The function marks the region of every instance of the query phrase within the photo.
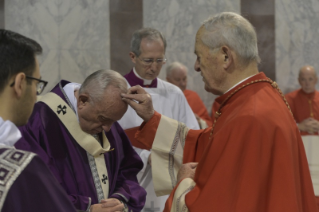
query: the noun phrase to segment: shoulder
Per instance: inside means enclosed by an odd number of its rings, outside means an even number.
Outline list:
[[[17,166],[21,166],[21,165],[29,163],[31,158],[32,159],[37,154],[34,154],[34,153],[16,149],[15,148],[5,147],[0,147],[0,163],[10,163]]]
[[[199,94],[198,96],[197,92],[190,90],[186,89],[185,91],[184,89],[184,95],[187,96],[185,97],[190,96],[194,98],[199,98],[200,100]]]
[[[285,102],[284,99],[279,92],[270,85],[271,84],[264,86],[261,82],[259,85],[248,87],[240,94],[238,93],[234,100],[232,104],[233,109],[237,111],[238,116],[243,116],[247,117],[251,116],[250,120],[266,122],[264,121],[269,121],[271,120],[280,122],[279,117],[285,117],[289,119],[291,115]]]
[[[296,89],[298,90],[295,90],[286,94],[285,97],[285,98],[289,99],[293,99],[299,96],[300,94],[301,89]]]
[[[11,186],[29,164],[36,155],[36,154],[29,152],[12,148],[2,148],[4,147],[0,148],[0,159],[1,173],[2,185],[0,189],[3,194],[7,194],[8,190],[10,190]],[[6,196],[1,194],[0,199],[4,198],[5,200]],[[1,203],[4,200],[0,200]]]

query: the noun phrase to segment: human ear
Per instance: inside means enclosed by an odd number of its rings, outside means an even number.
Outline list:
[[[130,51],[129,55],[131,59],[131,60],[135,65],[136,61],[136,57],[135,53],[131,52]]]
[[[78,107],[82,108],[83,107],[87,104],[88,104],[89,98],[90,97],[86,94],[80,94],[78,98]]]
[[[220,48],[222,49],[221,50],[224,58],[223,65],[224,69],[227,70],[229,68],[233,61],[233,57],[232,53],[233,54],[231,50],[228,48],[230,47],[224,46]]]
[[[13,87],[14,91],[18,98],[21,98],[27,85],[26,79],[26,75],[23,73],[21,72],[17,74],[14,78],[14,83]]]

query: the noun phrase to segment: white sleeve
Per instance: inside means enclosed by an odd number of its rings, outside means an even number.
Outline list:
[[[185,124],[189,129],[193,129],[195,130],[200,129],[200,128],[195,115],[189,105],[183,93],[181,91],[177,93],[176,100],[175,99],[176,103],[175,102],[176,107],[174,107],[174,119]]]
[[[133,146],[133,148],[137,153],[140,157],[143,163],[143,167],[141,171],[139,172],[144,173],[145,170],[148,164],[148,160],[149,156],[151,153],[150,151],[141,149]]]

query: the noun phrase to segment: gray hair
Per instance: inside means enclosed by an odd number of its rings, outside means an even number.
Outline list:
[[[174,61],[176,62],[173,62],[167,66],[166,71],[166,77],[167,77],[171,76],[172,73],[172,69],[173,70],[179,67],[184,67],[186,71],[187,72],[188,72],[188,68],[184,65],[182,63],[178,62]]]
[[[146,38],[151,41],[154,40],[159,39],[159,38],[163,41],[164,47],[164,53],[166,49],[166,40],[162,33],[159,31],[155,29],[151,28],[143,28],[134,32],[131,41],[131,52],[133,52],[137,57],[141,54],[140,47],[141,42],[143,38]]]
[[[203,25],[207,31],[202,35],[201,39],[204,44],[213,50],[222,46],[222,45],[226,45],[237,53],[241,62],[246,65],[250,62],[254,61],[258,63],[260,62],[260,58],[258,54],[257,40],[257,36],[254,28],[248,20],[241,16],[235,13],[229,12],[223,12],[214,16],[203,22]]]
[[[127,93],[127,84],[125,79],[122,75],[115,71],[111,70],[100,70],[93,73],[87,77],[81,86],[79,92],[79,94],[86,93],[91,97],[93,102],[97,102],[102,100],[103,96],[104,93],[108,86],[113,86],[120,89],[123,93]]]

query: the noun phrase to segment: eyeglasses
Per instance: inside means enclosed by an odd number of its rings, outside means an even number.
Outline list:
[[[160,58],[156,59],[150,58],[142,58],[142,59],[138,57],[142,62],[143,64],[149,66],[153,64],[153,62],[156,62],[157,65],[161,65],[165,63],[167,59],[165,58]]]
[[[27,79],[36,80],[38,81],[36,91],[38,96],[39,95],[42,93],[48,82],[40,79],[28,76],[26,76]],[[14,86],[15,82],[15,80],[11,85],[10,83],[10,87]]]

